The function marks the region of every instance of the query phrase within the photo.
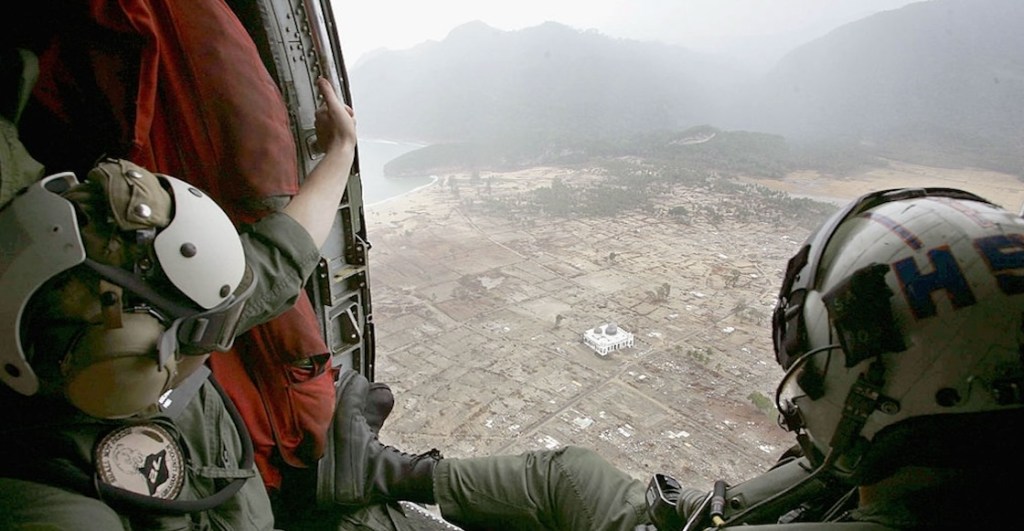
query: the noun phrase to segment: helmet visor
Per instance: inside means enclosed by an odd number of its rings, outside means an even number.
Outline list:
[[[174,320],[160,345],[160,354],[161,362],[176,352],[185,355],[201,355],[217,351],[222,352],[231,349],[245,304],[255,289],[257,282],[250,268],[246,267],[244,276],[235,292],[214,308],[204,311],[183,316]]]

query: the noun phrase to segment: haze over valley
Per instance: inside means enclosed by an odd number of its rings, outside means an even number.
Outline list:
[[[773,396],[781,371],[773,360],[770,318],[786,263],[813,228],[841,204],[867,191],[901,186],[966,188],[1016,211],[1024,201],[1024,4],[1015,0],[929,0],[847,22],[785,53],[771,68],[750,69],[722,55],[654,42],[624,39],[551,21],[511,32],[473,21],[454,28],[445,38],[400,51],[375,51],[349,67],[361,138],[424,144],[382,165],[390,179],[437,177],[432,186],[366,208],[379,379],[394,386],[398,403],[381,436],[408,451],[438,448],[455,457],[576,444],[594,449],[645,482],[654,471],[672,474],[686,484],[709,488],[714,480],[740,481],[766,468],[794,439],[776,426]],[[601,356],[581,343],[582,332],[610,321],[635,334],[636,346]]]
[[[458,26],[441,42],[428,42],[406,50],[371,53],[351,69],[354,101],[359,111],[362,137],[476,146],[460,159],[450,147],[450,165],[495,164],[525,165],[555,162],[567,151],[582,156],[629,155],[602,151],[608,144],[643,143],[642,134],[681,132],[697,126],[780,135],[794,158],[888,158],[944,166],[970,166],[1022,175],[1024,126],[1024,42],[1024,4],[1013,0],[930,0],[875,14],[842,26],[789,52],[772,68],[763,74],[742,68],[724,57],[653,42],[618,39],[552,22],[516,31],[500,31],[477,21]]]

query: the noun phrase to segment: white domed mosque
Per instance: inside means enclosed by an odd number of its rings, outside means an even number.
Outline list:
[[[587,330],[583,334],[583,340],[586,345],[602,356],[606,356],[609,352],[634,346],[634,335],[627,331],[618,327],[616,323],[612,322],[607,324],[599,325]]]

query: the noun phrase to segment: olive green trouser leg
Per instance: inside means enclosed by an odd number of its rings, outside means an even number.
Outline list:
[[[536,530],[542,529],[591,531],[610,530],[633,531],[636,525],[650,522],[646,514],[645,485],[615,467],[592,451],[575,446],[555,451],[531,452],[516,456],[502,456],[462,459],[442,459],[434,472],[435,497],[445,519],[469,529]]]
[[[337,531],[422,531],[417,525],[417,521],[407,519],[402,508],[396,504],[376,504],[362,508],[350,513],[340,516],[334,527]],[[309,527],[311,531],[318,528]]]

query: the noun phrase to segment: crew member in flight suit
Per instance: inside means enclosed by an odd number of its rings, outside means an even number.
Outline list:
[[[0,362],[0,528],[65,529],[273,529],[274,521],[268,494],[253,464],[253,448],[242,421],[203,363],[211,352],[227,350],[238,332],[268,319],[292,305],[320,258],[319,247],[327,238],[354,159],[355,125],[351,109],[342,104],[328,81],[317,81],[325,104],[317,111],[316,130],[325,155],[287,206],[238,232],[226,214],[205,192],[175,177],[153,173],[126,160],[104,159],[81,181],[71,173],[51,174],[14,195],[0,211],[0,328]],[[11,150],[20,155],[3,161],[1,179],[38,171],[38,165],[21,149]],[[4,145],[17,145],[16,129],[4,128]]]
[[[62,0],[36,0],[19,10],[21,20],[47,20],[47,24],[24,24],[0,37],[14,39],[39,55],[39,76],[20,125],[21,139],[32,154],[48,168],[85,174],[103,155],[130,160],[154,172],[173,175],[207,192],[237,225],[253,223],[290,202],[305,175],[300,172],[294,128],[307,128],[303,114],[286,106],[285,93],[297,98],[303,87],[272,77],[253,39],[233,10],[236,6],[252,15],[259,2],[135,0],[85,0],[70,3]],[[315,467],[326,443],[324,437],[333,416],[335,369],[311,299],[304,290],[288,310],[238,336],[230,350],[209,360],[209,366],[239,410],[253,440],[256,465],[272,497],[301,497],[315,479]]]
[[[574,448],[509,456],[443,460],[434,451],[414,456],[380,444],[364,409],[370,384],[355,372],[342,375],[336,419],[331,501],[317,521],[341,528],[409,528],[395,500],[436,503],[446,518],[470,529],[665,529],[744,526],[885,529],[986,526],[1004,522],[1002,493],[1012,492],[1021,463],[1016,439],[1022,425],[1024,317],[1024,221],[974,195],[946,188],[869,193],[827,221],[789,262],[773,322],[776,358],[785,371],[776,399],[783,425],[795,433],[800,450],[760,476],[734,484],[719,481],[711,492],[682,486],[660,475],[646,487],[586,449]],[[201,367],[204,354],[229,347],[236,331],[268,317],[294,297],[318,257],[352,160],[354,125],[326,82],[320,82],[327,105],[318,128],[328,154],[286,211],[258,223],[238,238],[224,213],[201,191],[173,177],[156,175],[123,160],[104,161],[81,183],[68,174],[54,174],[16,196],[0,212],[0,327],[3,387],[0,432],[0,524],[74,529],[165,528],[266,529],[274,525],[268,497],[253,467],[244,427]],[[6,159],[2,177],[29,167],[8,167]]]
[[[369,383],[356,374],[345,379],[334,429],[340,442],[337,462],[363,466],[336,467],[335,505],[363,508],[350,514],[340,528],[408,529],[394,500],[437,504],[446,520],[469,529],[601,530],[738,528],[749,529],[919,529],[1004,527],[1012,502],[1003,497],[1018,490],[1023,454],[1018,447],[1024,407],[1024,219],[974,195],[954,189],[903,189],[870,193],[851,203],[824,223],[789,261],[773,318],[774,354],[784,373],[776,393],[781,425],[796,434],[797,445],[764,474],[741,482],[717,481],[711,490],[682,487],[669,476],[658,475],[645,485],[588,450],[575,447],[517,455],[462,459],[407,455],[379,442],[359,409]]]

